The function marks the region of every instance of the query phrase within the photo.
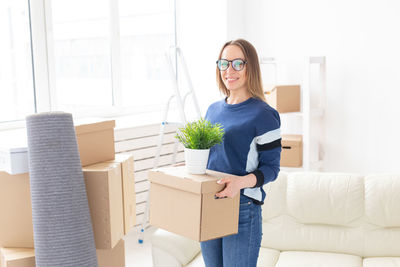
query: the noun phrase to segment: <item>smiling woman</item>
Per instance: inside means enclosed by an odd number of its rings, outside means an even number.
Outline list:
[[[231,95],[231,90],[240,91],[244,92],[247,97],[254,96],[265,101],[265,97],[262,89],[261,72],[258,57],[256,52],[252,53],[250,48],[244,46],[239,40],[226,43],[220,53],[216,71],[217,83],[222,93],[227,96],[230,102],[229,96]]]
[[[211,122],[221,124],[225,132],[225,136],[222,144],[211,147],[207,169],[228,173],[233,175],[226,178],[220,179],[218,183],[227,185],[222,191],[215,194],[216,198],[234,197],[240,193],[239,230],[237,234],[217,239],[201,242],[202,255],[207,266],[241,266],[256,267],[261,241],[261,207],[266,196],[263,188],[264,184],[274,181],[279,173],[281,148],[280,119],[278,112],[265,102],[257,53],[254,47],[247,40],[240,39],[228,42],[222,47],[217,64],[216,75],[219,89],[227,97],[210,105],[205,118]]]

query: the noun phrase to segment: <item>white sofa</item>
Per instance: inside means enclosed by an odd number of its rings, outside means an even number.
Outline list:
[[[371,175],[367,176],[339,173],[281,173],[277,180],[264,187],[267,194],[266,200],[263,206],[263,236],[258,263],[259,267],[354,267],[360,266],[369,267],[391,267],[400,266],[400,175]],[[204,266],[201,254],[199,243],[159,229],[152,235],[152,254],[154,266],[172,267],[185,266]]]

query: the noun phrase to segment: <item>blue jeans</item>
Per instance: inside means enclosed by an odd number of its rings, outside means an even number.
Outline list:
[[[253,203],[250,198],[249,198],[241,194],[240,199],[239,220],[238,233],[233,235],[207,241],[201,242],[201,248],[203,257],[206,267],[256,267],[261,243],[262,231],[262,227],[261,206]]]

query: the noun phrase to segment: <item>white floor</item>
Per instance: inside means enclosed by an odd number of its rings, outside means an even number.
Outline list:
[[[150,237],[152,233],[157,229],[153,227],[149,227],[145,232],[144,236],[144,240],[143,244],[138,244],[138,234],[136,230],[133,230],[124,237],[125,243],[125,249],[126,267],[151,267],[153,266],[151,254],[151,244]]]

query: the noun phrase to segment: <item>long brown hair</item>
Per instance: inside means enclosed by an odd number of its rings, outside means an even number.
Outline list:
[[[219,55],[218,59],[221,59],[222,52],[227,46],[231,45],[235,45],[241,49],[244,55],[246,63],[246,75],[247,79],[246,84],[248,90],[252,96],[260,99],[266,101],[263,88],[261,74],[260,66],[258,56],[255,47],[249,42],[243,39],[237,39],[226,42],[221,49]],[[225,95],[229,97],[229,91],[226,87],[222,79],[220,71],[217,66],[216,71],[216,77],[218,86],[220,91]]]

